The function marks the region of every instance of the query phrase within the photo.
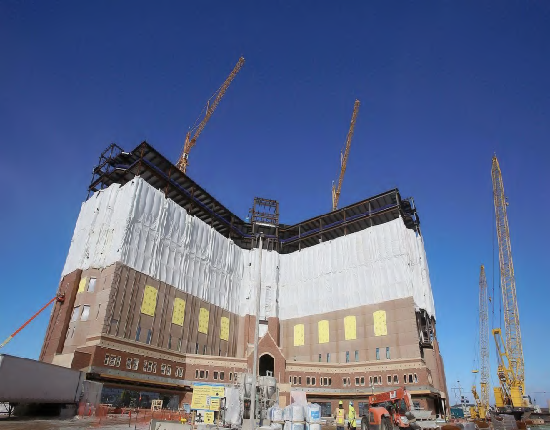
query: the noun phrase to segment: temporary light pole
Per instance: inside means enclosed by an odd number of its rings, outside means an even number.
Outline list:
[[[253,376],[252,380],[251,399],[250,413],[251,425],[251,430],[255,430],[255,403],[256,397],[257,375],[258,350],[259,336],[259,322],[261,299],[261,277],[262,259],[263,233],[260,233],[259,244],[259,277],[256,292],[255,326],[254,347]]]

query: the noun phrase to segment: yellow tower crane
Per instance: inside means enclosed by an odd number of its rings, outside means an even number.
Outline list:
[[[346,170],[350,147],[354,132],[355,125],[358,112],[360,104],[359,100],[355,100],[354,107],[351,122],[346,141],[346,144],[344,152],[341,156],[341,169],[339,177],[337,186],[336,187],[333,181],[332,188],[332,209],[333,211],[337,210],[342,185],[344,176]]]
[[[524,399],[525,390],[524,361],[518,307],[517,303],[515,279],[507,214],[508,203],[505,197],[502,175],[496,155],[492,158],[492,175],[493,191],[499,254],[500,282],[504,312],[505,332],[506,343],[503,342],[501,329],[497,328],[492,330],[496,345],[498,365],[497,373],[500,381],[500,387],[494,387],[495,402],[498,410],[516,414],[530,405]]]
[[[479,281],[479,330],[480,352],[480,394],[479,396],[475,385],[472,386],[472,391],[476,404],[476,416],[482,419],[486,418],[489,407],[489,393],[490,375],[489,352],[489,335],[488,312],[488,301],[487,284],[484,266],[481,265]]]
[[[203,119],[197,124],[199,117],[195,122],[195,123],[188,132],[186,136],[183,149],[176,166],[176,167],[185,174],[189,163],[188,159],[190,151],[195,145],[196,141],[199,136],[223,97],[227,89],[244,64],[245,60],[242,56],[238,61],[234,68],[227,78],[217,91],[212,95],[203,109],[204,115]],[[213,98],[214,100],[210,103]]]

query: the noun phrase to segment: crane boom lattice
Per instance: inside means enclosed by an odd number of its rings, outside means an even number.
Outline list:
[[[187,133],[183,149],[176,166],[180,170],[185,174],[188,166],[188,158],[190,151],[195,145],[198,138],[223,97],[229,86],[243,66],[245,62],[244,58],[241,57],[232,71],[220,87],[212,96],[208,101],[203,111],[205,114],[203,119],[197,125],[197,121],[194,125]],[[214,100],[210,103],[213,98]]]
[[[479,409],[480,417],[484,419],[489,408],[490,394],[489,396],[490,386],[489,340],[488,307],[488,299],[487,284],[484,266],[481,264],[479,283],[479,315],[480,321],[479,321],[480,358],[480,402]]]
[[[359,100],[355,100],[354,107],[350,127],[347,136],[345,149],[341,161],[341,169],[337,185],[336,187],[333,182],[332,193],[332,210],[334,211],[337,209],[343,180],[347,165],[347,161],[349,156],[350,147],[354,132],[357,117],[360,104]]]
[[[505,196],[502,176],[499,164],[496,155],[492,158],[492,175],[493,191],[499,254],[500,280],[503,301],[506,343],[506,348],[511,368],[522,393],[525,393],[524,387],[525,383],[524,376],[524,361],[518,307],[517,303],[515,279],[507,214],[507,202]]]

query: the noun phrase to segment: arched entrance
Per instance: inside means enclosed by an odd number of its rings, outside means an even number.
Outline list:
[[[263,354],[259,359],[259,375],[262,376],[268,376],[268,372],[270,372],[269,375],[272,376],[274,375],[274,357],[269,354]]]

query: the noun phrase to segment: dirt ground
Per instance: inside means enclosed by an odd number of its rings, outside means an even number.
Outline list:
[[[92,417],[88,418],[56,419],[16,419],[0,418],[0,430],[69,430],[92,429],[126,430],[131,429],[144,430],[149,428],[149,421],[146,422],[140,421],[136,423],[134,419],[129,423],[129,416],[116,416],[112,417],[105,417],[100,420]]]

